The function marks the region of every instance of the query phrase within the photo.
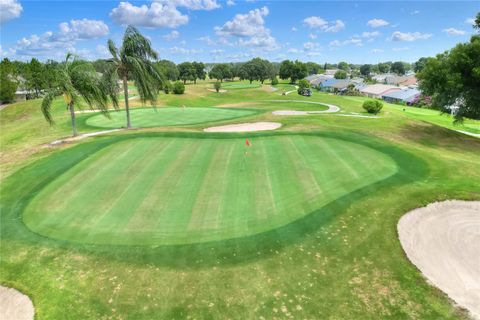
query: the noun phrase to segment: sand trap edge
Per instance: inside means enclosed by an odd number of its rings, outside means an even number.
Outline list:
[[[35,313],[33,304],[30,298],[22,293],[15,289],[2,286],[0,286],[0,319],[5,320],[34,320],[34,313]]]
[[[204,132],[249,132],[264,131],[275,130],[281,127],[283,124],[276,122],[253,122],[251,123],[247,123],[235,124],[220,126],[211,127],[203,129]]]
[[[480,201],[445,200],[445,201],[431,203],[424,207],[414,209],[404,214],[400,219],[397,225],[398,237],[404,252],[409,261],[419,270],[429,283],[443,292],[458,306],[467,310],[473,319],[480,319],[480,305],[476,302],[480,300],[480,269],[476,267],[475,257],[480,256],[480,227]]]

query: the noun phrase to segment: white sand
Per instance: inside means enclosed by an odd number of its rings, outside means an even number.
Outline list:
[[[25,295],[14,289],[9,288],[0,286],[0,319],[5,320],[30,320],[34,319],[34,308],[32,303],[30,299]]]
[[[204,129],[205,132],[246,132],[261,131],[274,130],[279,128],[283,125],[281,123],[273,122],[255,122],[253,123],[247,123],[227,125],[207,128]]]
[[[452,200],[430,204],[426,207],[416,209],[407,213],[399,220],[398,227],[399,239],[408,258],[423,274],[430,282],[444,292],[460,306],[470,311],[474,318],[480,319],[480,201],[460,201]]]
[[[85,138],[95,136],[104,134],[119,131],[124,129],[113,129],[111,130],[107,130],[89,133],[83,134],[81,134],[75,137],[66,138],[61,140],[56,140],[50,143],[50,145],[54,146],[55,145],[59,145],[65,143],[72,142],[84,139]]]
[[[228,91],[224,89],[220,89],[218,92],[219,93],[224,93]],[[211,92],[217,93],[217,91],[214,89],[208,88],[210,89],[206,89]]]
[[[473,133],[465,131],[459,130],[455,130],[458,132],[471,136],[478,138],[480,138],[480,134]]]

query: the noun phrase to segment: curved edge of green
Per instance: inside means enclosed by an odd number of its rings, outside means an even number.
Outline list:
[[[259,109],[251,108],[220,108],[214,106],[210,107],[200,107],[206,109],[224,109],[240,111],[248,111],[252,113],[244,115],[233,117],[229,117],[218,120],[210,121],[202,121],[194,123],[187,124],[173,125],[153,126],[137,127],[140,128],[150,128],[173,127],[187,127],[194,126],[202,124],[209,125],[207,124],[219,123],[236,119],[246,118],[257,115],[267,112],[267,111]],[[101,115],[100,111],[99,113],[94,113],[77,117],[77,120],[82,127],[89,128],[100,129],[104,130],[107,129],[111,129],[124,128],[123,126],[119,127],[105,127],[95,126],[87,123],[88,119],[97,116]],[[176,108],[169,106],[164,106],[160,107],[152,107],[130,108],[130,110],[145,110],[167,108]],[[125,109],[119,109],[117,110],[113,110],[108,112],[121,112]]]
[[[387,178],[347,194],[308,214],[304,217],[284,226],[255,235],[239,238],[194,244],[161,246],[109,245],[85,245],[46,237],[32,231],[23,223],[22,214],[31,199],[55,177],[61,174],[77,163],[89,157],[101,149],[121,140],[155,136],[168,137],[183,137],[203,139],[225,139],[245,137],[245,134],[189,133],[175,133],[140,133],[98,138],[94,141],[78,145],[66,150],[60,150],[18,171],[6,179],[0,194],[0,238],[21,241],[36,245],[44,245],[78,250],[95,255],[108,255],[113,259],[125,260],[142,263],[148,262],[167,266],[185,268],[208,266],[213,264],[221,257],[223,263],[239,263],[264,257],[285,246],[295,244],[306,235],[315,231],[320,226],[330,221],[354,202],[359,200],[371,193],[383,189],[412,182],[422,178],[428,174],[429,168],[426,162],[417,156],[396,147],[378,138],[350,132],[343,133],[331,132],[293,133],[263,133],[249,134],[250,137],[281,135],[309,135],[332,138],[360,144],[390,156],[398,166],[397,173]]]

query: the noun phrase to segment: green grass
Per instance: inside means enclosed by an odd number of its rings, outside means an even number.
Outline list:
[[[230,83],[226,82],[228,83],[222,83],[222,89],[246,89],[257,88],[261,86],[257,83],[239,82],[241,83],[235,82]]]
[[[94,137],[55,147],[45,146],[51,141],[70,135],[69,116],[62,99],[55,100],[52,111],[57,124],[50,128],[39,111],[40,99],[13,104],[0,111],[0,183],[0,283],[21,290],[32,298],[38,319],[284,319],[466,319],[466,313],[456,308],[444,294],[432,287],[406,257],[397,238],[396,225],[400,217],[407,211],[434,201],[449,199],[480,200],[480,140],[451,130],[454,126],[448,116],[407,113],[398,106],[386,104],[378,119],[372,120],[331,115],[280,117],[272,115],[270,111],[281,109],[307,110],[318,106],[291,102],[265,102],[270,99],[313,101],[338,105],[345,112],[362,112],[363,97],[343,97],[315,92],[312,97],[280,96],[264,87],[229,91],[220,95],[204,89],[212,83],[201,82],[196,85],[187,84],[185,95],[159,95],[159,107],[187,105],[188,109],[220,106],[256,112],[245,117],[217,120],[221,124],[249,121],[282,121],[281,130],[259,134],[207,134],[202,132],[205,123],[176,126],[160,126],[113,133],[106,137]],[[79,115],[80,133],[99,131],[83,121],[94,115]],[[244,159],[244,140],[247,136],[252,141],[251,154]],[[463,126],[475,131],[478,122],[468,119]],[[185,232],[186,220],[193,221],[191,238]],[[131,100],[132,108],[143,107],[139,100]]]
[[[226,120],[253,115],[258,112],[254,110],[219,108],[193,108],[171,107],[163,107],[159,108],[152,108],[132,109],[130,114],[133,126],[141,128],[163,126],[178,126],[212,122]],[[93,127],[104,128],[120,128],[125,126],[126,119],[126,115],[124,110],[110,112],[110,119],[101,114],[89,116],[85,121],[86,125]]]
[[[42,189],[25,210],[23,220],[35,232],[48,237],[82,243],[148,245],[181,244],[223,240],[254,235],[286,225],[353,191],[384,179],[396,172],[395,162],[386,155],[361,145],[335,139],[306,136],[274,136],[251,139],[253,146],[247,150],[242,139],[145,138],[122,141],[108,146],[65,172]],[[106,166],[104,159],[112,159]]]

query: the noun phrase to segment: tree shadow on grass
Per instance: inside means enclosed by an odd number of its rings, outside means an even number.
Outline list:
[[[184,245],[150,246],[80,244],[62,240],[52,239],[32,232],[22,221],[22,212],[35,195],[54,179],[81,161],[85,160],[96,152],[114,143],[129,139],[155,137],[178,137],[204,139],[227,139],[245,137],[245,134],[167,133],[140,133],[110,137],[98,138],[91,142],[79,145],[63,151],[59,151],[17,172],[6,180],[0,192],[1,206],[0,226],[1,238],[18,241],[28,244],[42,245],[69,250],[75,250],[82,254],[94,255],[102,259],[113,259],[131,264],[163,266],[179,269],[198,269],[206,267],[247,263],[270,256],[286,247],[299,243],[342,213],[355,202],[380,190],[385,193],[389,188],[410,183],[425,178],[429,171],[428,165],[422,159],[373,137],[355,133],[288,133],[277,132],[255,134],[249,133],[248,137],[262,137],[284,135],[308,135],[342,140],[359,144],[376,150],[389,156],[396,162],[398,170],[395,174],[385,179],[354,191],[339,198],[300,219],[281,227],[251,236],[212,242]]]

